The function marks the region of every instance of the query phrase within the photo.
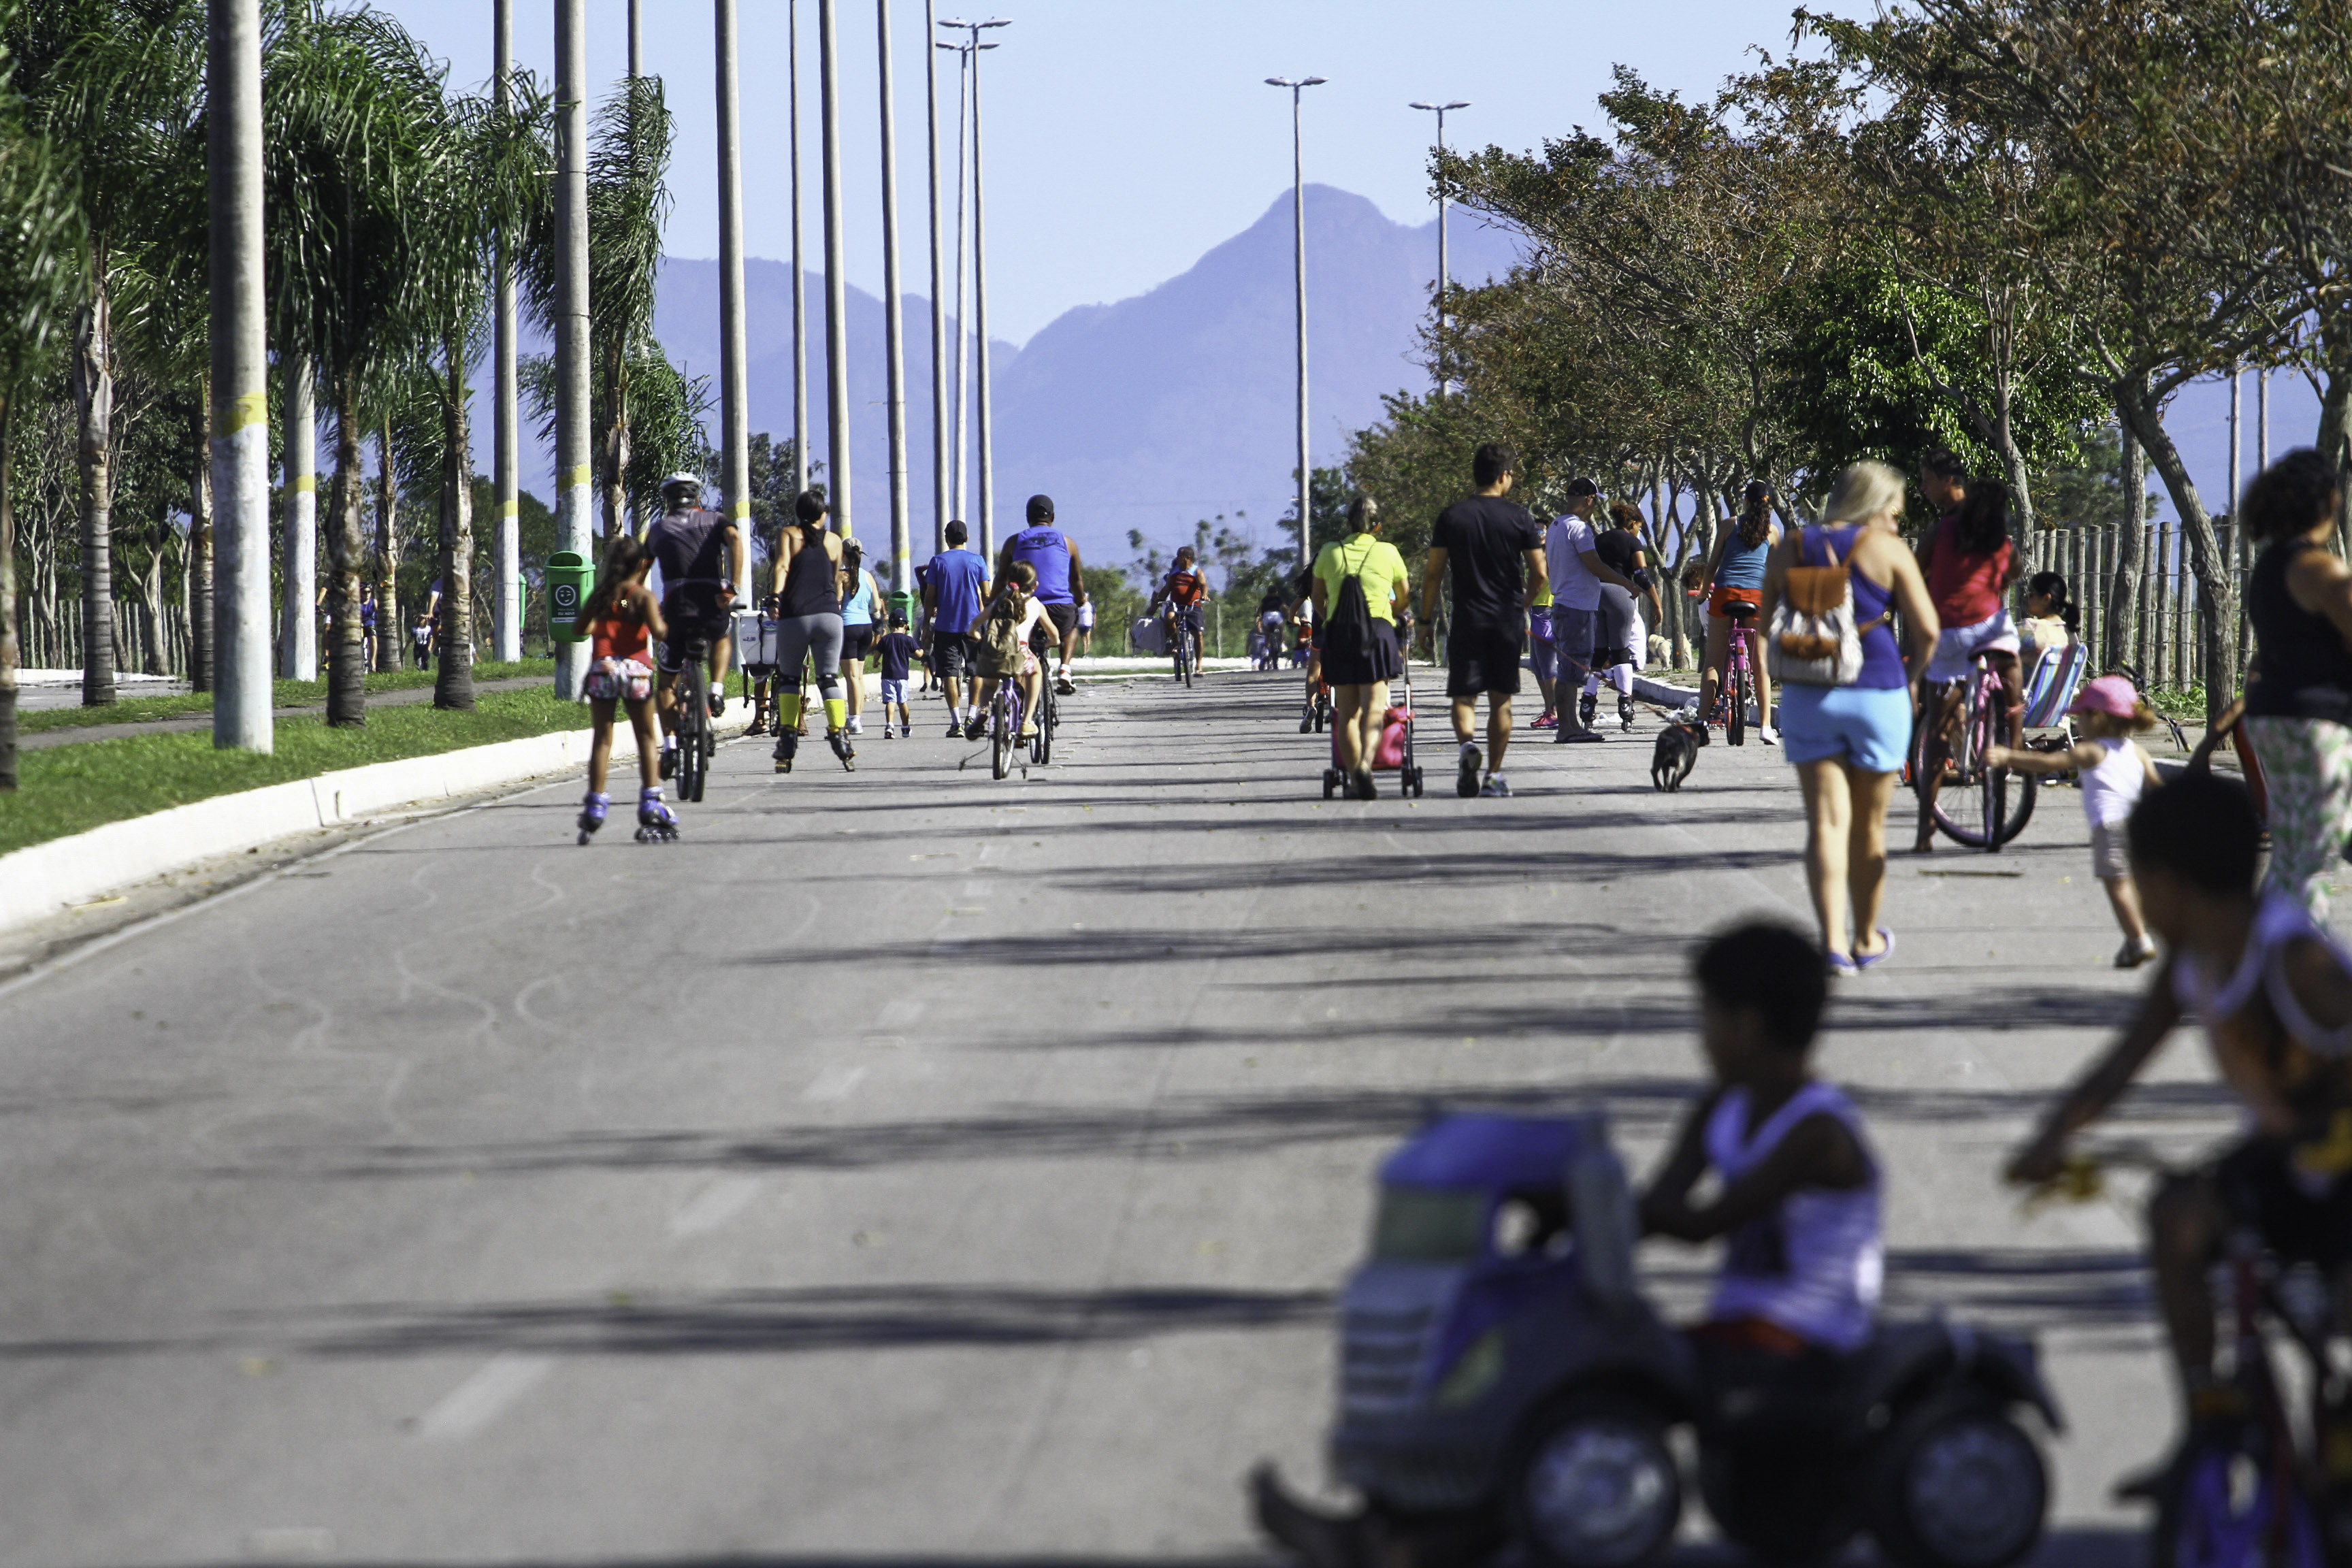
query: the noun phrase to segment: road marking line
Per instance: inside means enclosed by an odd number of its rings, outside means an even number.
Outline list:
[[[866,1075],[867,1068],[858,1067],[827,1068],[803,1092],[802,1099],[805,1101],[838,1101],[849,1097]]]
[[[492,1357],[417,1420],[417,1436],[427,1440],[461,1440],[483,1430],[546,1376],[556,1364],[553,1357],[505,1351]]]
[[[740,1174],[719,1176],[669,1218],[668,1230],[673,1237],[702,1236],[717,1230],[736,1217],[759,1196],[762,1184],[760,1178]]]

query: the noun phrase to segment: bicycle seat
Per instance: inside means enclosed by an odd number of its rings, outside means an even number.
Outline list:
[[[1741,601],[1730,601],[1724,605],[1724,613],[1726,617],[1736,622],[1750,620],[1757,616],[1759,606]]]

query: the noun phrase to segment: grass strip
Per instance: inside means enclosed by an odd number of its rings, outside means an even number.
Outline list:
[[[191,693],[167,696],[125,698],[110,705],[19,711],[19,732],[150,721],[208,714],[213,708],[214,695]],[[326,700],[326,681],[274,680],[274,707],[322,706]],[[513,662],[483,662],[473,667],[477,682],[553,674],[553,660],[540,659]],[[430,670],[405,670],[365,676],[365,689],[369,694],[431,687],[436,678]]]
[[[269,755],[215,749],[205,732],[173,732],[118,738],[19,753],[19,791],[0,795],[0,854],[103,825],[219,795],[373,763],[589,727],[589,710],[541,689],[482,694],[473,712],[443,711],[424,704],[380,710],[362,727],[329,728],[321,718],[282,719],[276,726],[276,751]]]

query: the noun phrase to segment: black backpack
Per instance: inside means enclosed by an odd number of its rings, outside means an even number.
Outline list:
[[[1375,641],[1368,603],[1359,574],[1362,565],[1369,563],[1369,552],[1356,568],[1348,570],[1343,554],[1335,554],[1335,560],[1343,569],[1323,632],[1322,649],[1325,659],[1339,658],[1342,668],[1368,668],[1374,658]]]

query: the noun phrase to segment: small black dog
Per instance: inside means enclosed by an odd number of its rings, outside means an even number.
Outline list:
[[[1697,749],[1709,742],[1705,726],[1674,721],[1663,728],[1656,741],[1651,773],[1654,786],[1661,793],[1676,793],[1695,765]]]

